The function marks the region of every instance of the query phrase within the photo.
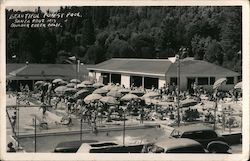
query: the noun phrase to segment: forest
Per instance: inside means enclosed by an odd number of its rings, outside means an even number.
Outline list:
[[[23,63],[27,61],[31,63],[69,63],[68,58],[74,56],[82,62],[86,64],[96,64],[111,58],[149,58],[162,59],[174,56],[179,53],[182,57],[191,56],[196,59],[203,60],[219,65],[240,73],[242,72],[242,8],[238,6],[145,6],[109,6],[73,7],[63,6],[56,12],[61,13],[66,13],[70,11],[77,11],[81,13],[82,17],[76,17],[67,19],[60,28],[11,28],[10,25],[12,21],[9,16],[14,13],[26,12],[29,13],[33,12],[43,14],[53,12],[48,9],[47,11],[42,11],[39,6],[35,11],[19,11],[11,9],[6,10],[6,63]]]

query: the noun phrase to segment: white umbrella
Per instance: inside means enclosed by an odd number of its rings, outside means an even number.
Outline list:
[[[133,99],[138,99],[139,97],[137,95],[131,94],[130,93],[125,95],[121,98],[121,100],[128,101],[132,100]]]
[[[102,98],[102,96],[98,94],[92,94],[88,95],[88,96],[84,98],[84,102],[86,103],[90,103],[90,102],[98,100]]]
[[[63,85],[69,84],[68,83],[68,82],[63,80],[59,82],[58,83],[58,84]]]
[[[77,85],[74,83],[69,83],[65,86],[69,88],[73,88]]]
[[[55,79],[51,82],[53,83],[57,83],[65,81],[60,78],[57,79]]]
[[[194,106],[195,105],[199,103],[195,100],[193,99],[186,99],[182,101],[180,101],[181,106],[184,107]]]
[[[64,90],[64,94],[74,94],[78,91],[74,88],[68,88]]]
[[[89,92],[89,91],[85,89],[80,89],[82,90],[77,91],[74,96],[74,98],[77,98],[84,97],[84,94],[86,96]]]
[[[112,89],[113,86],[111,85],[107,85],[103,87],[100,89],[108,90],[108,91]]]
[[[213,86],[213,89],[216,89],[223,85],[225,85],[227,80],[226,78],[221,78],[216,81],[215,82]]]
[[[134,90],[129,93],[134,94],[140,97],[143,96],[143,95],[145,92],[141,90]]]
[[[117,91],[123,88],[119,86],[112,86],[110,90],[111,91]]]
[[[39,81],[35,82],[35,84],[36,86],[43,85],[46,83],[43,81]]]
[[[240,82],[238,83],[234,86],[234,89],[242,89],[242,82]]]
[[[103,83],[97,82],[98,83],[94,83],[93,86],[93,87],[97,88],[102,87],[105,85]]]
[[[82,82],[78,79],[71,79],[70,82],[73,83],[79,83]]]
[[[149,92],[143,95],[142,98],[151,98],[156,97],[161,95],[157,92],[150,91],[152,92]]]
[[[132,90],[124,88],[123,88],[117,91],[124,94],[131,92],[130,91]]]
[[[100,88],[97,89],[92,92],[95,94],[104,94],[108,92],[107,90]]]
[[[82,84],[78,84],[77,83],[76,88],[83,88],[88,87],[86,85]]]
[[[110,96],[118,98],[122,96],[122,94],[121,93],[117,91],[112,91],[112,90],[106,94],[108,95],[106,96]]]
[[[64,93],[64,91],[68,88],[65,86],[60,86],[54,89],[56,90],[53,90],[57,93]]]
[[[106,97],[102,97],[100,100],[101,102],[109,104],[116,105],[120,103],[113,97],[109,96],[104,96]]]
[[[81,82],[81,84],[90,85],[94,84],[94,82],[88,80],[84,80],[86,81]]]

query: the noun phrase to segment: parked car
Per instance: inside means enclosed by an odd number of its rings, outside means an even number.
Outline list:
[[[72,141],[62,142],[57,145],[54,150],[55,153],[76,153],[80,146],[84,143],[93,143],[98,141],[94,140],[85,140],[79,141],[80,140],[76,141]]]
[[[182,126],[174,129],[170,135],[170,137],[177,138],[187,138],[192,139],[200,143],[205,149],[209,149],[209,151],[224,153],[228,153],[230,149],[230,147],[229,145],[224,138],[216,133],[212,128],[205,126],[195,124],[197,125],[194,125]]]
[[[141,153],[144,145],[144,144],[125,145],[119,145],[115,143],[109,142],[102,142],[100,143],[86,143],[82,144],[80,148],[78,149],[77,153]]]
[[[145,144],[142,151],[144,153],[205,153],[207,152],[200,143],[194,140],[185,138],[177,138],[179,139],[171,138],[173,139],[169,139],[153,143]]]

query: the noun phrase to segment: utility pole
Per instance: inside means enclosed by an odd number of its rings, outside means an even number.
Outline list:
[[[179,99],[180,95],[180,60],[179,55],[176,55],[177,65],[177,89],[178,87],[177,94],[177,125],[179,128],[180,124],[180,97]]]
[[[80,140],[82,143],[82,126],[83,120],[81,116],[80,125]]]
[[[37,144],[36,146],[37,140],[36,132],[37,134],[36,126],[37,128],[36,121],[36,115],[34,118],[34,127],[35,125],[34,130],[34,150],[35,154],[37,150]]]

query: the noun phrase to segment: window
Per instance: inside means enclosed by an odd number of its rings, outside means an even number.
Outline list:
[[[171,77],[170,80],[170,85],[173,85],[173,82],[176,86],[177,84],[177,77]]]
[[[210,77],[210,85],[213,85],[215,82],[215,77]]]
[[[227,80],[226,84],[234,84],[234,77],[227,77]]]
[[[206,77],[198,77],[198,85],[208,85],[208,78]]]

